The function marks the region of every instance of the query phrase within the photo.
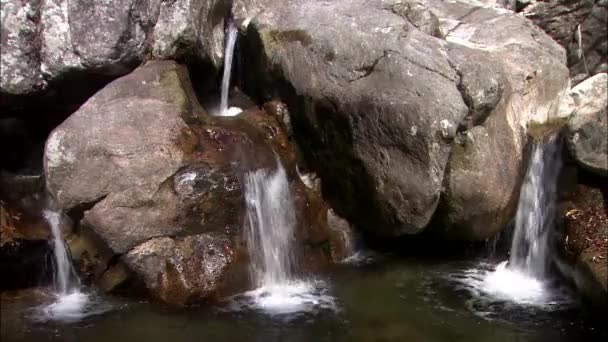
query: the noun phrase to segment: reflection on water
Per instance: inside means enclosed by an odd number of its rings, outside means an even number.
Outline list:
[[[573,301],[556,305],[531,305],[522,302],[518,304],[484,292],[462,279],[475,278],[471,271],[477,269],[479,274],[493,271],[494,266],[466,261],[443,262],[412,260],[393,261],[359,266],[343,265],[315,290],[307,289],[304,293],[314,293],[317,297],[302,300],[298,305],[314,302],[325,296],[334,308],[302,311],[286,320],[283,315],[274,315],[258,310],[229,310],[235,302],[228,301],[196,308],[169,308],[159,304],[145,303],[108,298],[115,309],[102,315],[89,317],[75,323],[35,322],[26,316],[33,306],[28,296],[18,299],[2,298],[1,341],[172,341],[391,341],[542,341],[601,340],[608,337],[608,330],[602,326],[594,326]],[[263,291],[248,294],[250,300],[268,300],[267,305],[271,307],[276,298],[264,297]],[[481,312],[491,313],[484,318]]]

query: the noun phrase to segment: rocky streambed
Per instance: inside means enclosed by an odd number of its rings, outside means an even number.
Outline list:
[[[109,339],[142,331],[110,329],[129,316],[135,326],[150,326],[168,314],[174,327],[149,329],[150,337],[189,339],[192,334],[213,339],[346,340],[540,339],[548,336],[582,338],[606,335],[586,309],[606,309],[607,292],[606,178],[608,174],[608,81],[603,40],[608,6],[605,1],[518,2],[516,7],[493,1],[383,0],[277,0],[116,1],[91,4],[80,1],[16,1],[2,1],[0,153],[2,336],[12,340],[53,339],[52,329],[62,330],[56,339]],[[524,176],[530,165],[532,145],[552,134],[562,145],[564,166],[557,180],[558,209],[550,219],[550,289],[563,295],[552,306],[512,305],[506,300],[488,299],[479,280],[499,267],[484,245],[509,245]],[[289,194],[289,251],[271,251],[269,258],[280,259],[287,254],[299,281],[271,293],[252,291],[255,282],[249,270],[256,253],[249,243],[251,227],[259,224],[248,210],[264,208],[247,194],[247,176],[259,169],[268,174],[278,166],[285,169],[286,187],[268,180],[266,193]],[[51,229],[42,211],[51,210],[59,215],[56,225],[84,289],[112,305],[111,312],[76,323],[32,323],[28,311],[48,298],[7,292],[53,283]],[[244,110],[235,117],[216,116],[226,28],[231,22],[238,27],[229,104]],[[296,301],[296,315],[274,315],[250,309],[253,304],[273,305],[276,298]],[[343,266],[345,260],[360,262],[360,248],[392,254],[365,266]],[[257,213],[260,218],[284,214],[270,203],[271,213]],[[244,329],[232,332],[229,325],[238,320]],[[286,220],[266,220],[280,230]],[[508,260],[507,248],[498,254]]]

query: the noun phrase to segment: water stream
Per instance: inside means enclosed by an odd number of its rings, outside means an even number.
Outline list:
[[[560,147],[556,137],[552,136],[545,142],[535,143],[530,164],[520,193],[519,204],[516,216],[516,221],[509,262],[509,268],[519,271],[529,277],[540,279],[546,278],[548,270],[548,265],[551,256],[550,243],[551,234],[555,225],[554,219],[556,215],[556,194],[557,180],[561,167]]]
[[[534,142],[531,159],[521,187],[509,260],[495,265],[484,263],[460,273],[449,275],[474,295],[472,301],[485,302],[482,306],[486,307],[493,302],[507,302],[507,305],[521,305],[541,307],[548,310],[555,310],[570,305],[572,300],[565,289],[553,286],[548,270],[552,256],[551,245],[551,237],[555,227],[556,193],[557,180],[561,167],[561,145],[556,135]],[[484,310],[483,314],[493,314]]]
[[[298,277],[296,267],[294,238],[297,221],[293,201],[286,172],[277,156],[275,170],[261,169],[248,172],[245,176],[245,197],[247,208],[247,218],[246,239],[251,260],[250,267],[250,277],[256,289],[234,298],[231,306],[233,310],[242,310],[246,308],[260,309],[271,314],[295,314],[313,310],[334,308],[333,298],[327,294],[325,283],[319,280],[307,280]]]
[[[101,313],[108,310],[109,306],[102,302],[95,296],[91,293],[87,293],[83,291],[78,277],[73,267],[72,262],[62,236],[63,216],[61,212],[47,209],[43,211],[44,216],[51,228],[54,261],[53,263],[54,269],[53,282],[55,292],[54,295],[55,299],[52,303],[43,305],[37,308],[34,313],[34,319],[38,321],[52,321],[73,322],[78,321],[85,317]]]
[[[237,28],[232,20],[228,19],[227,24],[225,46],[224,61],[223,74],[221,88],[221,92],[219,116],[235,116],[243,111],[237,107],[228,107],[228,103],[230,88],[230,84],[232,68],[232,64],[235,46],[238,32]]]

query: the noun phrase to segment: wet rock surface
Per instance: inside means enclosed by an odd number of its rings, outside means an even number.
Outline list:
[[[48,190],[62,207],[75,217],[82,217],[75,237],[67,241],[73,252],[80,257],[79,266],[95,281],[109,283],[108,290],[126,279],[121,270],[123,266],[157,298],[170,303],[188,304],[203,300],[222,289],[240,287],[233,279],[242,279],[240,264],[248,259],[241,231],[245,218],[242,177],[246,171],[275,167],[275,152],[289,171],[290,186],[296,189],[305,189],[295,170],[295,155],[276,117],[255,109],[247,111],[235,118],[216,118],[209,116],[198,103],[184,67],[170,61],[148,62],[132,73],[111,83],[86,102],[80,109],[52,132],[47,141],[45,153],[45,174]],[[317,195],[306,195],[298,198],[296,208],[301,218],[294,238],[302,244],[302,269],[311,269],[331,262],[331,246],[341,241],[332,239],[326,222],[316,219],[329,209]],[[106,275],[110,270],[116,275]]]
[[[515,207],[528,121],[544,121],[555,114],[560,96],[568,86],[564,50],[528,21],[506,10],[460,2],[418,1],[347,1],[323,3],[293,0],[287,4],[270,1],[235,3],[237,16],[247,17],[257,13],[249,25],[241,46],[246,57],[246,79],[250,92],[263,99],[282,98],[287,102],[295,138],[311,167],[323,179],[323,192],[339,213],[369,232],[384,236],[396,236],[419,233],[427,228],[436,212],[441,213],[439,235],[464,239],[479,240],[492,236],[505,225]],[[424,27],[416,20],[427,13],[438,19],[439,27]]]
[[[149,240],[132,249],[124,258],[126,265],[137,273],[143,275],[146,286],[163,301],[171,303],[185,304],[198,301],[202,298],[207,298],[214,294],[227,268],[232,262],[234,258],[230,240],[226,237],[209,234],[201,234],[178,238],[161,237]]]

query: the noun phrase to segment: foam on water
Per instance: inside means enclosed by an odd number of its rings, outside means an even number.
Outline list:
[[[494,271],[487,274],[481,284],[482,290],[500,299],[511,300],[519,303],[534,304],[545,303],[547,295],[547,291],[543,282],[515,269],[508,268],[506,260],[498,265]]]
[[[236,116],[242,113],[242,109],[238,107],[231,107],[224,110],[220,113],[220,116],[229,117]]]
[[[532,277],[523,272],[509,267],[505,260],[497,265],[486,263],[478,263],[473,267],[459,271],[450,273],[444,276],[455,290],[465,291],[467,298],[466,305],[470,311],[485,318],[490,318],[494,316],[503,316],[507,311],[516,314],[520,314],[530,309],[544,311],[557,311],[571,308],[574,303],[573,299],[564,288],[557,287],[552,283]]]
[[[337,306],[334,298],[328,292],[327,285],[321,281],[295,281],[286,283],[263,286],[236,296],[229,298],[228,310],[233,311],[244,311],[248,310],[259,311],[273,316],[275,315],[288,316],[309,313],[314,313],[327,310],[332,311],[337,311]]]
[[[110,305],[93,295],[76,290],[70,293],[62,294],[57,295],[55,301],[49,304],[38,307],[34,312],[33,317],[35,321],[43,322],[54,321],[68,323],[76,322],[88,317],[105,313],[111,309]]]

